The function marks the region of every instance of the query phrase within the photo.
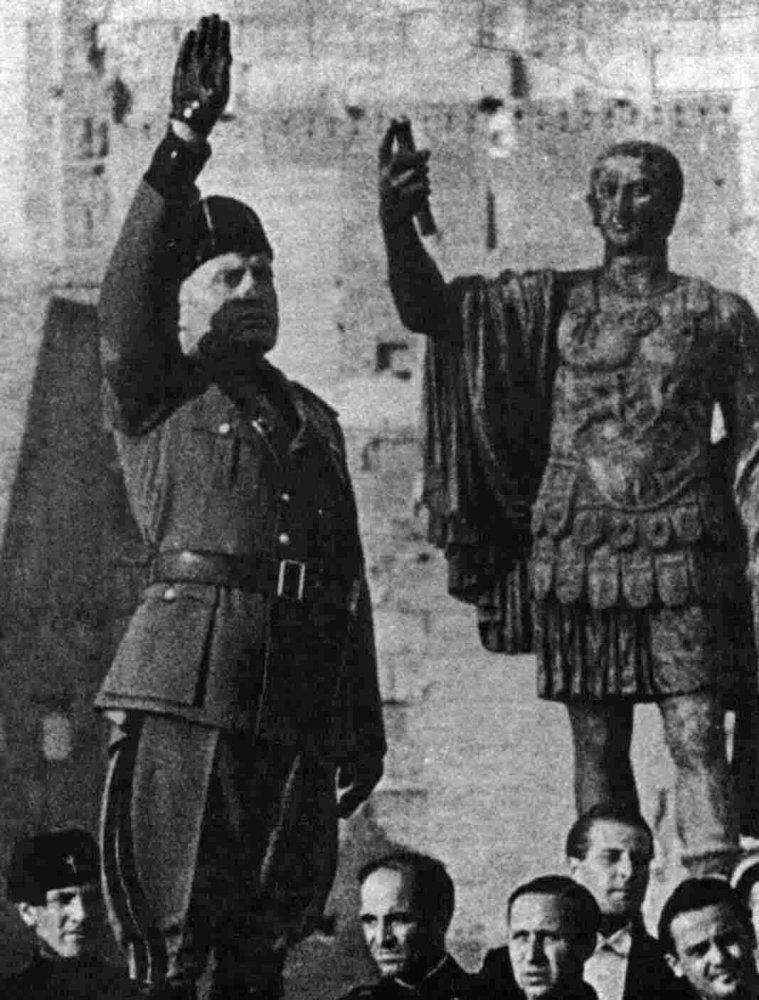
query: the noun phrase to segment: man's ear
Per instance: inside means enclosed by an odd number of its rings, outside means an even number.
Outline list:
[[[24,924],[28,927],[33,929],[36,928],[38,921],[38,907],[26,902],[21,902],[17,904],[18,912]]]
[[[682,978],[684,975],[684,971],[678,958],[670,953],[665,953],[665,959],[673,973],[678,978]]]
[[[568,857],[566,860],[569,873],[572,878],[576,880],[576,875],[582,863],[580,859],[572,857]]]

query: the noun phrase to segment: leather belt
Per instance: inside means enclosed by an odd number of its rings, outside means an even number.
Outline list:
[[[257,554],[240,557],[217,553],[201,553],[188,550],[160,553],[153,559],[150,567],[149,582],[194,582],[260,593],[300,603],[309,603],[329,595],[334,599],[344,591],[335,575],[325,573],[323,564],[316,560],[307,562],[290,559],[278,560],[266,554]]]

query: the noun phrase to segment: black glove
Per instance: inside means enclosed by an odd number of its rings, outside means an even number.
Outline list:
[[[430,187],[428,160],[430,155],[428,150],[415,150],[396,146],[397,123],[393,120],[381,143],[379,153],[379,213],[382,224],[387,230],[391,230],[427,209]]]
[[[172,101],[170,117],[188,126],[194,133],[203,138],[207,137],[221,115],[229,97],[231,56],[229,22],[214,14],[200,19],[196,30],[190,30],[184,38],[175,67],[172,86]]]

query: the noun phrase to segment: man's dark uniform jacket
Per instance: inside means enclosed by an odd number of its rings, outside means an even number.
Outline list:
[[[375,983],[356,987],[343,997],[342,1000],[458,1000],[474,1000],[475,995],[476,977],[462,969],[451,956],[447,955],[443,962],[439,965],[418,984],[411,986],[393,977],[384,978]]]
[[[15,975],[0,980],[0,997],[4,1000],[82,1000],[127,1000],[138,995],[136,989],[127,977],[126,972],[99,960],[59,959],[48,959],[38,955],[31,964]]]
[[[134,519],[155,556],[152,584],[147,588],[96,700],[99,708],[149,711],[230,729],[250,730],[275,741],[310,741],[326,754],[341,754],[360,745],[382,751],[384,744],[369,599],[342,435],[334,412],[314,394],[263,362],[259,384],[209,381],[198,364],[182,356],[177,336],[177,283],[162,262],[173,213],[186,212],[187,190],[165,180],[178,160],[191,154],[169,138],[158,155],[161,193],[143,181],[130,209],[103,284],[100,309],[107,412],[113,428]],[[296,416],[293,429],[283,419],[283,400]],[[284,620],[272,642],[274,610]],[[205,565],[182,552],[208,556]]]
[[[635,922],[632,931],[632,940],[628,961],[622,1000],[645,1000],[662,995],[675,996],[679,990],[679,983],[667,964],[658,941],[648,934],[641,922]],[[513,975],[507,946],[488,951],[478,976],[479,987],[483,996],[487,994],[511,997],[517,988]],[[608,1000],[604,996],[598,1000]]]

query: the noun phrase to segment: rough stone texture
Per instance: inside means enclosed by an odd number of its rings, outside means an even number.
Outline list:
[[[223,190],[249,200],[261,211],[274,243],[282,305],[282,340],[273,359],[336,404],[346,428],[374,596],[390,751],[386,777],[367,811],[344,826],[340,872],[331,905],[337,925],[303,945],[288,969],[292,996],[330,996],[368,973],[355,923],[355,869],[369,854],[399,843],[427,849],[445,858],[458,885],[458,907],[452,931],[453,949],[470,968],[502,934],[503,899],[511,886],[527,875],[560,867],[563,835],[572,815],[570,741],[562,709],[535,700],[532,659],[495,657],[479,649],[472,610],[446,597],[444,560],[425,542],[425,523],[415,509],[419,470],[417,435],[421,342],[401,329],[387,293],[374,193],[376,146],[390,114],[411,113],[419,142],[432,147],[433,206],[441,232],[430,246],[447,274],[550,263],[561,267],[596,260],[599,248],[584,205],[588,164],[602,144],[633,134],[665,141],[683,158],[688,188],[672,252],[673,265],[743,291],[759,303],[757,173],[756,3],[595,0],[507,3],[484,0],[314,0],[234,0],[216,6],[233,18],[236,43],[231,118],[218,128],[203,191]],[[163,128],[173,52],[188,19],[184,0],[56,3],[44,0],[23,7],[6,0],[2,79],[10,98],[3,106],[3,221],[0,374],[0,525],[6,520],[50,288],[90,301],[133,188]],[[0,777],[16,776],[0,786],[5,839],[23,819],[95,822],[101,775],[91,748],[95,724],[78,671],[41,665],[36,687],[68,706],[74,734],[72,755],[53,764],[41,757],[40,706],[29,704],[27,684],[14,684],[14,662],[0,663],[5,700],[0,721]],[[635,751],[646,814],[657,821],[660,876],[652,889],[652,913],[671,874],[672,830],[666,790],[670,775],[654,708],[640,711]],[[13,962],[21,940],[8,913],[0,910],[3,959]],[[500,113],[488,117],[476,107],[484,95],[504,102]],[[28,767],[18,769],[18,746],[28,747]]]

